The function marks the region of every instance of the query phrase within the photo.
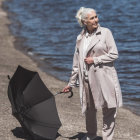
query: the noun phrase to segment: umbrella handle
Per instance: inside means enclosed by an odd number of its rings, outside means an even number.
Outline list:
[[[67,97],[70,98],[73,96],[73,92],[74,91],[70,90],[71,93],[70,96]]]
[[[70,98],[73,96],[73,91],[72,90],[68,91],[71,92],[70,96],[67,97]],[[55,97],[56,95],[64,93],[65,92],[59,92],[54,95]]]

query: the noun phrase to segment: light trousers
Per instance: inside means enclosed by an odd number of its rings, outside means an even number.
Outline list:
[[[85,83],[86,89],[87,102],[88,106],[87,104],[86,119],[86,126],[87,134],[91,136],[97,136],[97,121],[96,117],[97,109],[95,107],[92,95],[88,82]],[[116,115],[117,111],[116,108],[110,108],[104,107],[106,108],[102,108],[103,116],[103,123],[102,134],[103,140],[112,140],[114,134],[115,122]]]

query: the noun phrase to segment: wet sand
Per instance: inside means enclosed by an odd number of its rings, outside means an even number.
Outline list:
[[[62,88],[66,86],[67,83],[61,81],[49,75],[44,72],[39,68],[39,64],[32,60],[29,56],[15,48],[15,40],[14,36],[10,32],[8,26],[10,22],[7,17],[7,12],[3,11],[1,7],[4,0],[0,0],[0,140],[21,140],[26,139],[25,135],[22,131],[21,127],[17,120],[11,115],[11,108],[10,103],[7,96],[7,90],[9,79],[8,81],[7,75],[12,76],[16,69],[19,64],[28,69],[38,72],[47,87],[54,93],[61,91]],[[74,89],[74,96],[69,99],[67,94],[58,95],[55,97],[56,101],[57,107],[62,124],[63,124],[59,131],[59,133],[64,136],[64,137],[58,136],[57,140],[78,139],[86,132],[85,127],[85,123],[84,116],[82,116],[81,112],[79,96],[78,89]],[[114,136],[114,140],[140,140],[140,117],[127,110],[123,108],[120,108],[117,115],[115,132]],[[102,114],[100,110],[98,113],[98,135],[101,136],[102,124]],[[65,137],[69,138],[63,138]]]

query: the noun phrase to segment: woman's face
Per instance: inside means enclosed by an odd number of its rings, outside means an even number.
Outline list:
[[[89,30],[93,30],[98,27],[98,22],[99,20],[97,16],[96,12],[93,11],[91,12],[87,15],[87,18],[84,22],[84,23],[88,29]]]

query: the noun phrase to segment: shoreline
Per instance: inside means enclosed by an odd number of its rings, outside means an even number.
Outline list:
[[[23,138],[19,138],[13,135],[12,131],[10,130],[15,130],[15,128],[20,127],[19,123],[17,121],[11,114],[11,109],[9,101],[7,95],[7,90],[8,82],[7,75],[13,75],[14,72],[18,64],[22,65],[22,66],[34,71],[37,71],[47,87],[49,88],[52,93],[55,93],[61,90],[66,84],[65,82],[59,80],[54,77],[49,75],[41,69],[40,68],[38,63],[25,53],[21,50],[16,48],[15,44],[14,43],[16,38],[10,32],[8,27],[10,23],[9,19],[7,18],[7,14],[6,12],[2,10],[1,2],[5,0],[0,0],[0,17],[1,21],[0,26],[0,39],[1,43],[0,48],[0,81],[1,79],[0,90],[1,97],[0,100],[1,104],[0,109],[0,126],[1,124],[0,133],[0,137],[4,140],[14,140],[19,139],[23,140]],[[74,88],[74,96],[70,99],[67,98],[68,95],[59,95],[55,97],[58,110],[61,121],[63,125],[59,130],[60,134],[61,134],[68,137],[76,136],[77,134],[81,132],[85,133],[85,123],[84,118],[81,114],[80,102],[78,90]],[[120,108],[118,112],[118,115],[116,121],[116,126],[115,131],[114,140],[138,140],[140,137],[140,117],[134,114],[130,111],[124,108]],[[102,136],[101,135],[102,119],[101,111],[99,111],[98,116],[98,135]],[[67,138],[57,137],[58,140],[69,139]]]
[[[67,82],[65,81],[63,81],[58,78],[52,74],[51,74],[44,69],[47,69],[48,68],[46,64],[44,64],[46,63],[39,59],[38,58],[35,54],[30,54],[30,52],[26,46],[24,46],[22,42],[26,40],[27,39],[23,38],[19,37],[20,38],[16,37],[15,38],[14,46],[15,48],[16,49],[20,51],[31,59],[32,59],[34,63],[36,63],[39,69],[44,72],[48,75],[52,76],[54,78],[63,82]],[[11,34],[14,36],[12,33]]]

